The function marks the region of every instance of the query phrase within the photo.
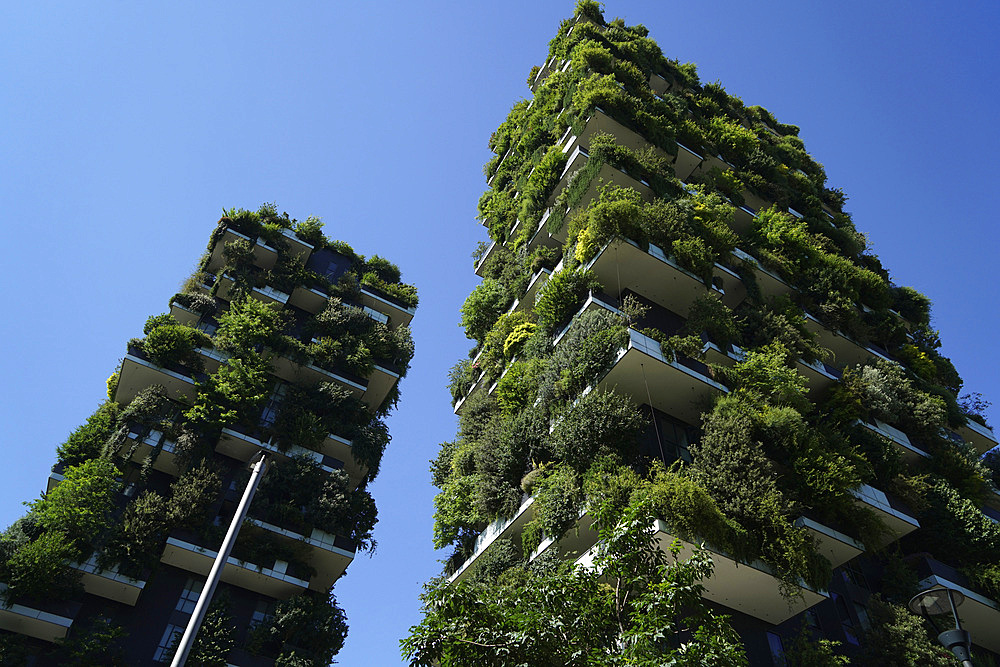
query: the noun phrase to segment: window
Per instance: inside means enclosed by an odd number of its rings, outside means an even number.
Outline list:
[[[840,574],[842,579],[846,582],[870,591],[871,589],[863,572],[853,561],[850,561],[841,568]]]
[[[269,428],[273,426],[277,419],[281,404],[285,396],[286,388],[284,384],[278,384],[271,394],[262,412],[260,419],[260,427]]]
[[[177,611],[188,614],[192,613],[196,605],[204,584],[203,581],[192,578],[188,578],[186,585],[179,598],[175,608]]]
[[[249,629],[252,630],[263,624],[273,618],[273,603],[263,600],[259,600],[253,613],[249,625]]]
[[[153,660],[156,662],[167,663],[172,659],[175,647],[183,635],[185,627],[172,624],[167,624],[163,635],[154,653]]]
[[[773,663],[777,667],[785,667],[786,663],[782,641],[780,636],[775,633],[767,632],[766,634]]]
[[[866,606],[859,603],[855,602],[854,607],[860,625],[865,632],[870,631],[871,625]]]
[[[853,620],[852,620],[848,606],[844,598],[840,595],[836,593],[831,593],[841,621],[841,625],[847,642],[856,646],[860,646],[860,644]]]

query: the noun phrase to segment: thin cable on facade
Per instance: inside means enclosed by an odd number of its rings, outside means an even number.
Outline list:
[[[660,451],[661,457],[665,464],[667,463],[656,419],[655,410],[652,405],[651,395],[649,389],[644,369],[644,365],[640,362],[643,380],[647,395],[647,400],[651,410],[651,415],[658,446]]]

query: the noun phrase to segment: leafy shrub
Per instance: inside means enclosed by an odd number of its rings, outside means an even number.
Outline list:
[[[143,342],[143,350],[152,362],[160,366],[168,366],[178,364],[199,370],[203,365],[201,358],[194,350],[199,347],[212,348],[212,339],[202,331],[184,325],[172,324],[162,324],[151,330]]]
[[[197,396],[193,406],[183,414],[185,419],[198,426],[209,430],[220,429],[227,425],[248,419],[255,414],[267,396],[271,380],[266,363],[254,356],[246,359],[234,358],[220,367],[219,371],[204,382],[198,384]]]
[[[250,646],[254,651],[270,655],[276,655],[275,664],[285,667],[320,667],[330,664],[335,656],[343,646],[348,629],[344,612],[337,604],[331,592],[320,594],[309,591],[277,603],[274,615],[255,629],[251,637]]]
[[[219,326],[215,336],[216,343],[219,348],[238,356],[254,355],[261,346],[274,347],[278,337],[285,325],[285,316],[276,306],[250,298],[232,301],[229,308],[219,319]]]
[[[497,404],[505,415],[512,416],[530,406],[537,394],[537,376],[542,367],[542,362],[536,358],[529,361],[516,361],[509,366],[506,373],[498,380],[495,392]]]
[[[217,305],[214,298],[206,294],[198,292],[181,292],[173,296],[170,302],[174,302],[205,317],[214,315],[217,309]]]
[[[524,529],[522,535],[522,550],[526,553],[531,553],[544,537],[559,538],[578,521],[583,504],[582,481],[571,466],[557,464],[536,481],[533,489],[534,503],[534,517]]]
[[[552,275],[537,293],[535,307],[538,318],[538,325],[543,331],[554,332],[568,320],[582,304],[588,292],[593,289],[598,289],[600,285],[595,276],[589,271],[584,271],[564,269]]]
[[[316,247],[323,247],[325,239],[322,231],[324,224],[320,218],[313,216],[309,216],[304,221],[300,221],[296,223],[293,229],[298,238]]]
[[[55,487],[41,498],[30,504],[38,524],[44,531],[61,533],[78,554],[86,553],[95,538],[103,533],[113,508],[113,496],[119,489],[118,470],[110,461],[103,459],[92,459],[79,465],[67,468],[64,472],[64,479]]]
[[[388,260],[377,255],[373,255],[366,260],[366,272],[372,272],[376,274],[380,280],[386,283],[399,283],[401,279],[401,275],[399,267]]]
[[[557,457],[582,473],[594,458],[608,454],[615,454],[625,461],[636,460],[636,439],[646,425],[646,421],[628,397],[609,391],[604,392],[594,391],[582,397],[562,415],[551,434],[552,448]]]
[[[482,343],[490,329],[496,321],[506,310],[509,305],[510,299],[499,281],[487,277],[482,283],[475,287],[466,299],[461,309],[462,317],[460,326],[464,328],[467,337]]]
[[[451,394],[453,402],[463,397],[470,387],[479,376],[479,368],[475,366],[472,360],[464,359],[455,364],[449,372],[449,390]]]
[[[85,461],[99,456],[105,444],[118,427],[119,405],[112,401],[106,401],[87,419],[86,423],[78,427],[57,450],[58,461],[67,466],[79,465]]]
[[[720,346],[725,350],[732,343],[736,341],[739,334],[733,311],[724,304],[721,299],[711,293],[697,298],[692,302],[684,329],[686,333],[696,335],[707,334],[709,340]]]
[[[886,602],[877,594],[869,598],[868,609],[870,628],[865,634],[861,653],[855,658],[854,663],[866,667],[884,666],[901,667],[908,665],[925,665],[929,667],[952,667],[955,663],[954,657],[929,636],[923,620],[901,605]]]
[[[34,540],[18,548],[1,567],[7,583],[6,601],[8,605],[14,601],[23,598],[56,599],[71,595],[77,578],[67,566],[65,562],[75,560],[79,557],[79,550],[64,533],[57,531],[49,531],[41,534]]]

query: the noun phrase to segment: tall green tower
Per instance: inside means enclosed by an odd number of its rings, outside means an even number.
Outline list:
[[[752,665],[784,664],[823,638],[837,642],[835,651],[867,664],[887,664],[887,656],[924,655],[928,664],[949,659],[904,606],[917,590],[942,585],[965,595],[959,612],[980,657],[1000,652],[1000,497],[995,489],[996,460],[981,456],[998,442],[970,400],[959,400],[962,383],[931,328],[927,297],[895,284],[843,209],[845,198],[806,151],[797,129],[697,78],[695,68],[666,58],[644,27],[604,19],[596,2],[581,2],[550,43],[548,59],[528,76],[532,97],[517,103],[489,141],[495,157],[486,167],[488,187],[478,207],[491,239],[476,262],[481,281],[462,307],[462,322],[476,347],[451,373],[459,431],[431,465],[437,487],[435,543],[454,549],[445,571],[449,590],[482,595],[555,558],[589,564],[601,539],[593,524],[594,507],[643,503],[656,509],[650,537],[665,548],[677,538],[685,551],[704,543],[715,563],[702,595],[710,607],[729,616]],[[452,636],[438,626],[421,630],[443,642],[426,653],[449,665]]]
[[[188,621],[249,476],[246,463],[262,451],[270,460],[188,664],[271,665],[327,665],[343,643],[347,628],[343,611],[336,605],[332,588],[359,551],[372,550],[377,511],[367,486],[376,475],[389,435],[383,419],[394,406],[414,349],[408,326],[418,302],[414,287],[401,283],[399,268],[383,258],[358,256],[347,243],[326,239],[316,218],[298,222],[267,204],[257,211],[231,210],[219,221],[197,271],[169,301],[169,312],[148,318],[143,338],[130,340],[119,368],[108,381],[108,400],[60,446],[46,494],[0,538],[0,664],[167,664]]]

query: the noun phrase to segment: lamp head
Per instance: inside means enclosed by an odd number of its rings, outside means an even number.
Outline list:
[[[952,613],[952,604],[956,608],[964,602],[965,596],[959,591],[943,587],[936,587],[918,593],[909,600],[908,607],[913,613],[923,616],[933,616]]]

